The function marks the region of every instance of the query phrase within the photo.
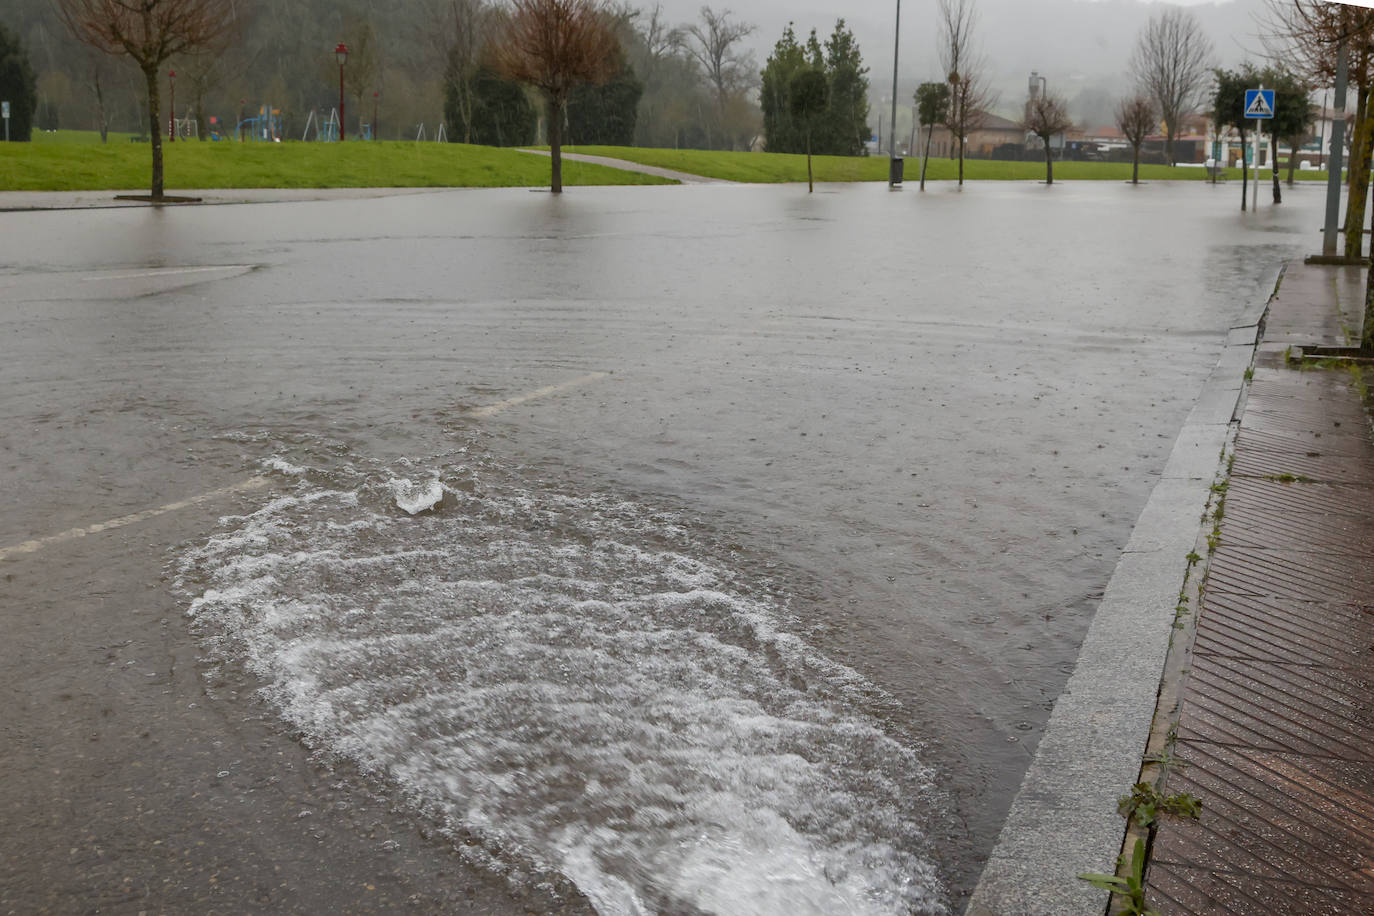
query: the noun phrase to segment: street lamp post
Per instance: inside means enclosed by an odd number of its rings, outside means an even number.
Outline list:
[[[894,31],[894,56],[893,79],[891,106],[891,115],[889,125],[889,150],[890,154],[889,173],[889,188],[894,188],[899,181],[897,171],[897,159],[895,142],[896,132],[897,88],[898,78],[898,55],[900,44],[900,0],[896,1],[896,17]]]
[[[176,74],[174,70],[170,70],[169,75],[170,96],[169,105],[170,110],[169,131],[169,142],[175,142],[176,137],[175,120],[175,80]]]
[[[344,67],[347,59],[348,49],[344,43],[340,42],[336,47],[335,52],[339,67],[339,140],[343,141],[345,137],[345,127]]]

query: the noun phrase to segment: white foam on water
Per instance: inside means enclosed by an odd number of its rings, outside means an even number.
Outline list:
[[[568,877],[601,913],[842,914],[946,913],[947,905],[922,829],[932,803],[931,773],[864,708],[874,691],[854,671],[827,659],[797,636],[782,604],[696,547],[689,523],[623,500],[531,487],[503,469],[466,463],[419,485],[387,468],[305,470],[293,495],[271,500],[255,513],[223,519],[224,529],[184,557],[181,580],[194,626],[214,664],[239,664],[263,680],[265,696],[310,742],[392,782],[412,805],[456,835],[481,837],[480,847],[459,847],[488,863],[517,860]],[[399,515],[429,497],[432,482],[445,502],[441,514]],[[414,501],[399,499],[397,481],[411,484]]]
[[[388,481],[388,485],[397,506],[412,515],[434,508],[443,498],[444,488],[436,473],[429,481],[417,482],[402,478],[393,478]]]

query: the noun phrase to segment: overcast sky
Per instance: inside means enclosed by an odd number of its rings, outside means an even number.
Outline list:
[[[1128,63],[1139,30],[1163,4],[1131,0],[975,0],[980,15],[976,36],[986,56],[990,78],[1001,97],[998,111],[1014,115],[1019,111],[1031,69],[1045,75],[1052,89],[1067,97],[1076,120],[1101,120],[1116,98],[1130,90]],[[734,18],[757,25],[749,41],[760,68],[790,20],[802,38],[814,27],[823,36],[832,30],[837,18],[844,17],[857,38],[868,66],[874,104],[891,95],[894,0],[713,0],[713,10],[730,9]],[[1248,57],[1254,59],[1260,47],[1255,17],[1263,8],[1263,0],[1177,0],[1196,15],[1216,48],[1216,64],[1233,66]],[[937,0],[906,0],[902,4],[899,98],[908,103],[917,83],[937,78],[940,72],[935,39],[938,27]],[[677,24],[696,20],[702,0],[661,0],[666,19]],[[652,0],[637,0],[643,6],[652,6]]]

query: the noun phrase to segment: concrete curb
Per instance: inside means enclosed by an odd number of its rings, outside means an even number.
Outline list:
[[[1082,872],[1114,874],[1127,824],[1117,812],[1117,801],[1137,781],[1153,722],[1180,593],[1214,482],[1224,470],[1223,455],[1258,341],[1267,301],[1248,306],[1230,330],[1220,356],[1176,440],[1161,478],[1143,509],[1085,637],[1074,672],[1054,708],[1035,755],[967,907],[964,916],[1096,916],[1106,913],[1110,895],[1075,878]]]

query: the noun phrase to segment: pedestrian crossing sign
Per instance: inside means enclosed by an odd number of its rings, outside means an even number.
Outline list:
[[[1274,90],[1255,89],[1245,91],[1245,109],[1244,118],[1249,119],[1272,119],[1274,115]]]

